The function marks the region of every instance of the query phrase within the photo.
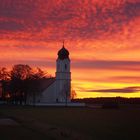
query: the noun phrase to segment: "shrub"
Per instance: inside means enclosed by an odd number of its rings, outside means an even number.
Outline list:
[[[106,102],[102,104],[102,108],[105,109],[118,109],[119,108],[119,104],[117,102],[109,101],[111,102]]]

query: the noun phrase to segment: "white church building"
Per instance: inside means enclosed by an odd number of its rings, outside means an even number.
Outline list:
[[[71,79],[70,64],[69,51],[64,47],[64,43],[62,47],[58,52],[58,57],[56,61],[56,70],[55,77],[53,78],[46,78],[42,80],[41,85],[42,92],[37,95],[36,94],[36,98],[35,102],[36,104],[55,103],[68,103],[72,100],[70,99],[71,89]],[[31,97],[28,98],[28,103],[33,103],[33,98]]]

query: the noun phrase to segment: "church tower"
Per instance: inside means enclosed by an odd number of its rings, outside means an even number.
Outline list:
[[[71,79],[70,64],[69,52],[64,46],[64,42],[62,47],[58,52],[58,57],[56,61],[56,97],[57,97],[56,101],[59,102],[66,102],[64,103],[70,102],[71,85]]]

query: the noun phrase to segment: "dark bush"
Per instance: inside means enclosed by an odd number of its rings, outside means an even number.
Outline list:
[[[105,109],[118,109],[119,108],[119,104],[116,102],[115,102],[109,101],[111,102],[106,102],[102,104],[102,108]]]

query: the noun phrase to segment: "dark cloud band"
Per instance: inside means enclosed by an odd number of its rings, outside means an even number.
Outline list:
[[[91,68],[92,69],[98,69],[103,70],[101,69],[105,70],[103,69],[120,70],[130,70],[139,71],[140,69],[140,61],[117,61],[113,60],[115,61],[111,60],[113,61],[98,60],[92,60],[94,61],[88,60],[82,60],[76,61],[77,60],[73,61],[72,66],[73,64],[73,67],[79,68],[83,68],[87,69]]]
[[[84,90],[87,92],[95,92],[108,93],[135,93],[140,91],[140,87],[127,87],[125,88],[111,89],[107,89],[93,90]]]

